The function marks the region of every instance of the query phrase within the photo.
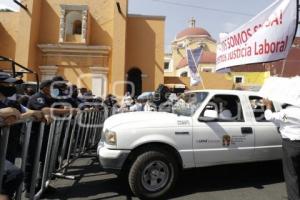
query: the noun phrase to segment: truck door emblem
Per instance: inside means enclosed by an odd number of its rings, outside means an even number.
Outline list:
[[[224,135],[223,138],[223,146],[226,147],[230,146],[231,141],[231,137],[228,135]]]

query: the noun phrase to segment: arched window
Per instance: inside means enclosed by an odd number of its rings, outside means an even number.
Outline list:
[[[75,20],[73,23],[73,34],[80,34],[78,35],[82,34],[82,22],[79,20]]]
[[[80,12],[76,11],[71,11],[67,13],[66,18],[66,35],[70,35],[79,34],[77,33],[82,32],[82,14]]]
[[[180,75],[180,77],[187,77],[188,76],[188,72],[182,72]]]

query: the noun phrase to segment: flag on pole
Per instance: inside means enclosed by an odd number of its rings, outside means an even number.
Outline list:
[[[190,85],[193,86],[198,85],[201,81],[202,83],[202,79],[200,75],[198,70],[198,66],[200,62],[200,60],[202,53],[203,50],[202,47],[198,47],[200,48],[193,49],[187,48],[187,56],[188,64],[190,72],[191,79],[190,80]]]

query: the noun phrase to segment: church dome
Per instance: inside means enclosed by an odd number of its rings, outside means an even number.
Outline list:
[[[202,28],[198,27],[192,27],[188,28],[184,30],[177,34],[176,39],[178,39],[188,36],[206,36],[211,37],[211,34],[210,36],[209,32]]]
[[[189,22],[189,28],[184,29],[184,30],[177,34],[176,39],[178,39],[189,36],[206,36],[211,37],[211,36],[208,31],[203,28],[199,27],[196,27],[196,21],[194,17],[192,17],[192,18]]]

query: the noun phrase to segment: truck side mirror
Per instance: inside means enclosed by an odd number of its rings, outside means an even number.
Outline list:
[[[199,117],[199,121],[207,122],[212,121],[214,121],[218,119],[218,112],[215,110],[205,110],[204,113],[203,117],[201,116]]]

